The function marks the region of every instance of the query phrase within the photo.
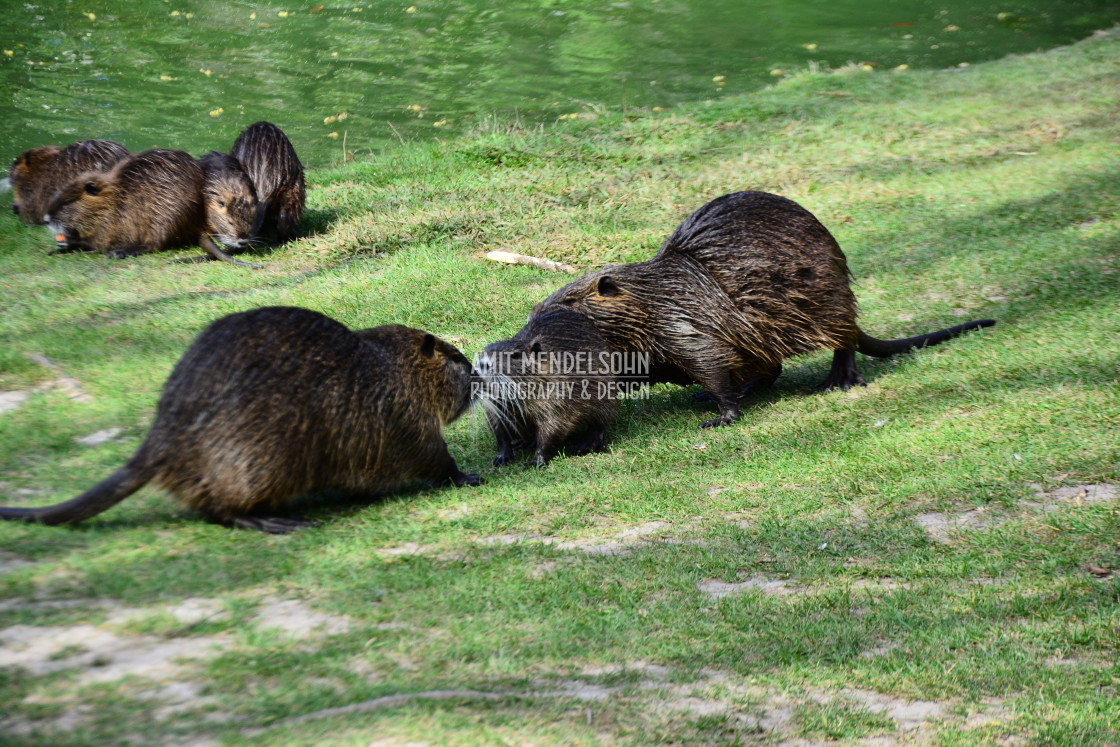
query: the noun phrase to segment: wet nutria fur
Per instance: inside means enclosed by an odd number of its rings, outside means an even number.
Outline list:
[[[460,472],[442,437],[441,428],[457,418],[469,405],[471,364],[455,347],[421,330],[394,325],[354,331],[321,313],[296,307],[266,307],[225,316],[205,329],[176,365],[164,387],[150,433],[133,457],[112,476],[68,502],[37,509],[0,508],[0,518],[49,524],[76,523],[102,512],[150,482],[160,485],[185,504],[217,522],[270,532],[286,532],[308,523],[269,515],[300,496],[326,489],[363,497],[415,478],[478,485],[479,477]]]
[[[536,450],[529,466],[544,466],[553,458],[562,444],[579,431],[586,431],[584,438],[572,448],[578,453],[603,450],[605,431],[617,413],[616,391],[607,392],[599,385],[615,381],[609,362],[611,349],[586,316],[563,310],[538,315],[512,338],[487,345],[478,360],[479,398],[498,444],[494,465],[505,465],[514,462],[514,441],[523,441]]]
[[[266,207],[266,215],[263,222],[265,231],[273,231],[280,242],[286,242],[296,238],[305,203],[306,190],[303,167],[290,141],[280,128],[269,122],[262,121],[249,126],[238,136],[229,153],[241,163],[252,180],[259,199]]]
[[[863,333],[856,323],[857,310],[845,256],[828,230],[808,211],[786,198],[762,192],[738,192],[715,199],[686,218],[651,260],[598,270],[556,291],[534,309],[533,316],[560,307],[588,315],[613,350],[650,353],[651,381],[700,384],[717,399],[720,417],[702,423],[706,427],[730,424],[739,416],[739,399],[750,387],[770,383],[780,374],[783,359],[821,348],[834,350],[833,364],[821,387],[846,389],[866,383],[855,368],[854,352],[883,358],[921,346],[938,344],[965,331],[994,324],[993,320],[980,320],[924,335],[898,340],[878,340]]]
[[[116,259],[197,243],[213,256],[237,264],[249,264],[230,258],[208,236],[204,195],[207,174],[199,163],[183,150],[153,149],[129,157],[107,171],[91,171],[80,175],[60,189],[49,206],[47,219],[60,251],[97,251]]]
[[[264,217],[264,205],[258,200],[253,183],[240,162],[228,154],[213,151],[198,159],[205,175],[203,190],[203,200],[206,218],[206,229],[212,238],[232,253],[240,252],[250,247]]]
[[[13,196],[13,210],[26,224],[46,224],[45,215],[56,190],[83,172],[109,169],[130,155],[128,150],[115,142],[104,140],[81,140],[62,148],[53,145],[34,148],[23,153],[15,159],[9,171],[9,181]]]

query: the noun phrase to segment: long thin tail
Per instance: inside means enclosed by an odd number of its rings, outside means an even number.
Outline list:
[[[137,456],[132,459],[111,476],[73,499],[50,506],[35,508],[20,508],[0,507],[0,519],[53,525],[78,523],[107,510],[138,490],[152,478],[150,472],[139,464]]]
[[[212,257],[226,262],[231,264],[258,269],[262,267],[261,265],[236,259],[223,251],[209,235],[203,234],[199,238],[199,245]]]
[[[856,350],[865,355],[884,358],[916,348],[925,347],[936,345],[975,329],[996,325],[996,320],[986,319],[973,321],[930,333],[907,338],[891,340],[883,340],[871,337],[860,330]]]

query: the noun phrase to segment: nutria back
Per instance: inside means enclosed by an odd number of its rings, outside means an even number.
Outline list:
[[[476,368],[478,378],[477,395],[486,412],[488,423],[497,440],[498,452],[493,463],[500,465],[512,463],[515,442],[522,441],[536,450],[531,465],[542,466],[552,459],[564,442],[579,432],[586,431],[585,436],[573,449],[579,453],[604,449],[605,431],[616,415],[618,390],[611,385],[616,378],[612,369],[611,348],[586,316],[561,309],[542,314],[534,318],[512,338],[488,344],[479,357]]]
[[[264,215],[252,181],[240,162],[229,154],[213,151],[197,159],[205,174],[202,196],[206,219],[206,232],[216,241],[232,253],[242,251],[250,247]]]
[[[264,229],[275,233],[279,241],[284,242],[296,238],[299,224],[305,207],[306,191],[303,167],[290,141],[280,128],[269,122],[262,121],[249,126],[236,139],[229,153],[242,164],[252,180],[258,197],[266,206]]]
[[[55,146],[44,146],[28,150],[15,159],[9,171],[9,180],[13,195],[13,210],[26,224],[46,224],[45,215],[52,199],[59,188],[83,172],[107,170],[130,155],[128,150],[114,142],[106,140],[81,140],[62,148]]]
[[[834,350],[834,364],[821,386],[845,388],[864,383],[854,365],[854,351],[883,357],[919,346],[935,344],[968,330],[995,323],[986,319],[927,334],[893,341],[875,340],[861,331],[856,322],[857,310],[846,259],[834,238],[810,212],[786,198],[762,192],[738,192],[715,199],[686,218],[651,260],[598,270],[556,291],[534,308],[534,316],[559,307],[586,314],[614,350],[648,352],[651,356],[651,380],[678,383],[698,382],[718,400],[721,416],[703,425],[726,425],[738,417],[738,400],[749,388],[769,384],[779,375],[783,359],[821,348]]]
[[[167,149],[152,149],[129,157],[108,171],[83,173],[65,185],[54,198],[48,210],[50,227],[62,249],[85,249],[121,257],[196,243],[205,227],[205,214],[202,197],[206,177],[202,166],[186,152]]]
[[[830,232],[813,214],[792,200],[768,192],[748,191],[721,196],[695,211],[670,235],[653,259],[688,258],[699,265],[740,310],[746,311],[767,329],[767,345],[776,347],[783,359],[821,347],[832,348],[852,346],[857,338],[857,303],[850,286],[851,276],[844,253]]]
[[[224,316],[207,327],[179,360],[165,384],[150,433],[132,459],[115,476],[68,503],[40,509],[0,509],[0,518],[62,523],[78,521],[108,508],[148,481],[161,486],[185,504],[217,522],[283,532],[301,524],[272,519],[269,514],[303,495],[326,489],[365,497],[415,478],[477,485],[478,477],[459,472],[442,437],[441,427],[458,417],[470,402],[470,363],[455,347],[423,331],[395,325],[355,331],[320,313],[298,307],[266,307]]]

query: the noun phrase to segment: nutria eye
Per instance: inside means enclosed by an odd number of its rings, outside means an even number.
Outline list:
[[[226,202],[223,200],[219,200],[218,203],[218,207],[222,209],[226,208]]]

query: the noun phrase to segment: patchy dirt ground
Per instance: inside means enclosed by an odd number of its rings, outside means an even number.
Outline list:
[[[75,677],[62,688],[62,700],[69,699],[77,688],[96,683],[130,682],[133,697],[150,702],[157,719],[164,720],[185,712],[196,712],[210,720],[229,720],[235,717],[221,712],[215,699],[201,696],[205,683],[200,677],[199,664],[236,645],[233,634],[189,635],[190,629],[201,623],[228,619],[229,614],[222,599],[189,598],[173,605],[139,608],[92,600],[3,601],[5,609],[27,608],[44,610],[87,606],[105,621],[65,626],[14,625],[0,630],[0,667],[16,667],[34,676],[70,671]],[[311,641],[350,630],[351,620],[319,611],[298,600],[277,598],[262,592],[253,600],[258,604],[248,624],[262,631],[270,630],[286,639]],[[0,733],[29,734],[37,730],[71,731],[87,723],[92,714],[88,706],[76,705],[53,719],[0,718]],[[152,618],[171,619],[184,627],[166,635],[132,634],[128,629]],[[34,694],[25,700],[28,705],[53,701]]]
[[[1097,504],[1116,500],[1120,492],[1117,485],[1109,484],[1094,484],[1060,487],[1047,491],[1039,484],[1031,483],[1034,498],[1020,501],[1015,510],[1008,511],[997,508],[984,507],[957,513],[931,512],[920,514],[914,518],[915,523],[924,530],[931,541],[946,544],[956,541],[962,531],[987,531],[1008,522],[1028,515],[1053,511],[1071,507]]]
[[[102,600],[1,600],[0,611],[88,609],[94,621],[71,625],[16,625],[0,630],[0,667],[19,668],[34,676],[70,671],[72,678],[46,696],[37,691],[25,699],[25,705],[67,703],[48,718],[0,717],[0,732],[19,735],[80,729],[92,719],[92,707],[76,696],[78,688],[110,682],[136,699],[147,701],[157,721],[187,716],[210,721],[238,721],[215,698],[205,695],[200,663],[238,644],[233,633],[191,634],[194,627],[231,618],[227,601],[198,597],[163,606],[129,607]],[[725,718],[781,743],[808,744],[799,737],[799,714],[808,708],[840,708],[876,715],[892,726],[865,743],[883,745],[930,742],[945,724],[968,731],[1011,719],[1013,703],[990,698],[981,702],[909,700],[855,687],[778,692],[732,673],[703,668],[700,677],[687,681],[668,667],[642,662],[619,665],[589,665],[578,673],[538,678],[528,690],[510,691],[496,683],[493,689],[402,694],[353,705],[340,693],[340,707],[296,717],[302,720],[387,707],[415,699],[496,700],[570,699],[593,712],[607,704],[626,704],[669,719],[677,716]],[[928,512],[913,519],[933,542],[952,543],[967,531],[983,531],[1029,515],[1118,500],[1117,486],[1104,484],[1064,487],[1047,491],[1034,485],[1034,495],[1011,510],[975,509],[956,514]],[[473,541],[479,547],[537,542],[577,556],[626,556],[645,546],[700,541],[680,538],[695,527],[656,521],[572,541],[533,533],[486,536]],[[308,645],[355,629],[354,620],[317,610],[302,600],[282,598],[266,589],[246,593],[254,608],[244,625]],[[695,588],[714,602],[749,593],[777,596],[813,594],[823,589],[795,578],[745,573],[739,577],[704,579]],[[886,577],[853,580],[850,588],[874,595],[909,588],[907,582]],[[445,556],[450,548],[412,543],[379,550],[384,559],[417,554]],[[899,645],[883,638],[859,654],[864,659],[890,655]],[[0,574],[28,566],[31,562],[10,551],[0,553]],[[182,626],[164,634],[136,633],[154,618]],[[565,562],[563,558],[539,564],[533,573],[543,577]],[[1082,660],[1056,657],[1045,665],[1056,668],[1086,664]],[[371,628],[412,630],[404,623],[381,623]],[[854,509],[853,520],[864,525],[868,519],[863,509]],[[617,684],[619,674],[638,675],[626,684]],[[744,517],[734,513],[725,520],[739,523]],[[377,677],[379,673],[354,670],[364,676]],[[1015,744],[1015,736],[1009,734],[1003,743]],[[409,670],[407,657],[397,664]]]

